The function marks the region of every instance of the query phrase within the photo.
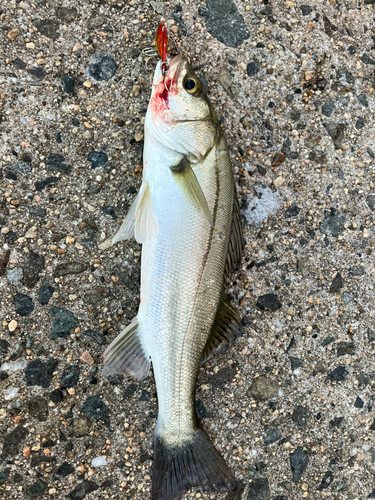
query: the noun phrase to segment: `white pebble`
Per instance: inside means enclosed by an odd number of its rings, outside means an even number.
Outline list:
[[[94,457],[96,458],[92,459],[91,465],[92,467],[96,467],[103,466],[107,464],[107,462],[104,457],[98,456],[100,457]]]

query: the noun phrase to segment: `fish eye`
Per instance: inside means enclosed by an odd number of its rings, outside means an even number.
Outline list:
[[[202,90],[202,84],[200,80],[198,78],[194,77],[188,77],[184,82],[183,86],[186,91],[190,94],[195,95],[199,95],[199,94]]]

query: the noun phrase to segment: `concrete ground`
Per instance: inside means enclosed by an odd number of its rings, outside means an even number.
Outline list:
[[[150,498],[153,434],[158,410],[153,376],[139,383],[127,377],[101,377],[103,350],[136,314],[139,297],[140,247],[133,240],[102,251],[97,246],[118,229],[141,183],[144,118],[150,94],[150,80],[157,58],[145,63],[144,48],[151,46],[160,17],[164,16],[178,46],[190,56],[216,110],[228,140],[247,245],[241,267],[228,284],[228,293],[243,318],[244,336],[203,363],[197,389],[197,410],[201,423],[241,483],[236,494],[208,494],[197,489],[185,495],[184,499],[298,500],[303,499],[361,500],[375,497],[375,354],[374,297],[375,206],[374,171],[375,1],[303,0],[217,0],[172,2],[81,0],[3,0],[0,7],[0,358],[1,399],[0,420],[0,499],[30,498],[146,500]]]

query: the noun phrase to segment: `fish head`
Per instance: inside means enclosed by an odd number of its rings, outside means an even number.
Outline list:
[[[193,70],[187,58],[183,54],[178,54],[169,60],[167,72],[163,72],[162,60],[158,62],[154,75],[152,93],[148,110],[148,120],[146,117],[146,126],[157,139],[168,147],[188,156],[194,161],[198,161],[204,157],[218,139],[220,126],[217,117],[207,96],[204,91],[202,83]]]

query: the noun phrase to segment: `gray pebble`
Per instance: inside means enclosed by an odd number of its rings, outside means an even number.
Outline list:
[[[303,474],[307,467],[308,463],[308,457],[304,451],[302,447],[298,447],[294,452],[289,455],[291,471],[292,471],[292,482],[297,483],[300,481]]]

